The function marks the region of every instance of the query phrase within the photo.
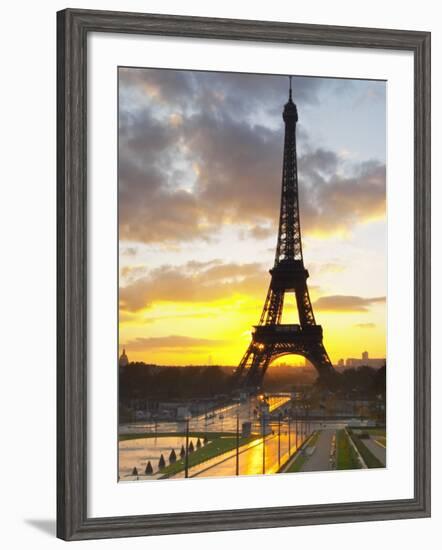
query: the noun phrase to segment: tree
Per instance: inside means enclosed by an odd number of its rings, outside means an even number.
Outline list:
[[[132,475],[134,476],[138,476],[138,472],[136,467],[134,467],[132,471]]]
[[[150,461],[148,461],[145,470],[145,474],[148,475],[152,475],[153,473],[153,468]]]
[[[180,458],[183,459],[186,453],[184,446],[183,444],[180,451]]]
[[[199,437],[197,440],[196,446],[198,450],[199,449],[200,449],[202,445]]]
[[[180,399],[192,397],[206,397],[211,398],[215,394],[223,393],[227,390],[231,380],[230,373],[224,371],[218,366],[209,366],[197,367],[193,366],[177,367],[164,367],[139,363],[131,363],[130,368],[119,369],[119,384],[121,405],[128,408],[131,401],[138,399],[150,399],[154,400],[169,399]]]
[[[194,446],[192,441],[191,441],[188,448],[189,452],[190,453],[194,451]]]
[[[376,393],[385,396],[386,392],[386,366],[383,366],[377,371],[374,377],[374,389]]]
[[[163,454],[161,454],[159,461],[158,467],[160,471],[161,470],[166,466],[165,460]]]
[[[176,454],[174,449],[173,448],[169,456],[169,463],[172,464],[176,462],[177,458]]]

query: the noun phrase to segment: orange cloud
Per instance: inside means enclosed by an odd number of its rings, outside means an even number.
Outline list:
[[[246,294],[250,296],[258,296],[262,298],[269,281],[268,272],[258,263],[241,264],[231,263],[223,263],[217,260],[206,262],[191,261],[181,266],[163,266],[153,270],[148,275],[139,278],[125,286],[120,288],[120,308],[124,311],[134,312],[149,307],[156,302],[188,302],[199,303],[226,299],[235,294]]]
[[[364,298],[358,296],[336,295],[326,296],[318,298],[313,304],[314,311],[344,312],[342,313],[353,312],[367,312],[371,306],[377,303],[385,303],[385,297]]]
[[[214,346],[218,346],[223,345],[224,341],[223,340],[202,338],[197,338],[179,335],[170,335],[168,336],[143,338],[141,337],[129,341],[124,344],[124,347],[132,351],[147,351],[152,349],[163,350],[196,348],[210,348]]]

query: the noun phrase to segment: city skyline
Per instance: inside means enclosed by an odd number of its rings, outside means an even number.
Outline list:
[[[386,357],[373,357],[367,352],[365,351],[360,353],[360,357],[353,357],[339,358],[334,365],[336,367],[343,367],[362,366],[364,360],[368,363],[364,366],[373,366],[372,362],[378,362],[381,367],[386,361]],[[283,356],[272,363],[272,366],[281,365],[295,367],[311,367],[310,361],[300,356]],[[119,359],[119,367],[124,368],[129,367],[131,363],[135,363],[128,357],[126,348],[122,347]],[[212,366],[214,365],[212,356],[210,355],[206,358],[206,362],[201,366]],[[222,365],[231,368],[236,368],[238,365]],[[143,360],[142,363],[153,365],[156,365],[153,363],[145,363]],[[199,366],[197,365],[190,364],[186,366]],[[179,366],[177,365],[168,365],[171,366]],[[353,366],[352,362],[356,362]],[[366,352],[368,355],[365,357]]]
[[[144,69],[120,69],[119,75],[120,321],[120,345],[136,360],[160,364],[200,364],[210,354],[214,364],[231,365],[239,362],[265,298],[276,240],[280,194],[283,130],[281,111],[287,97],[286,77]],[[317,322],[324,326],[324,342],[334,365],[343,357],[354,357],[358,349],[370,347],[376,357],[385,357],[385,82],[293,77],[293,91],[299,114],[298,141],[299,193],[305,264],[310,273],[309,285]],[[295,309],[293,301],[284,322],[292,322]]]

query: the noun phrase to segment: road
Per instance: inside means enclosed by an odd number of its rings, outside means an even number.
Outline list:
[[[370,439],[361,439],[361,441],[376,458],[381,461],[384,466],[386,465],[386,448],[381,445],[375,441],[375,437],[370,437]]]
[[[318,439],[315,445],[315,449],[313,453],[304,464],[300,471],[306,472],[309,471],[322,471],[331,470],[330,456],[331,442],[336,430],[332,429],[323,429],[320,434]]]
[[[289,459],[289,436],[286,425],[281,430],[281,436],[279,441],[277,425],[271,425],[274,433],[265,437],[265,453],[263,453],[263,439],[262,437],[240,448],[239,463],[239,475],[257,475],[263,473],[263,461],[265,465],[265,473],[268,474],[276,473],[281,465],[282,465]],[[189,477],[198,477],[231,476],[236,475],[236,449],[212,459],[194,467],[189,470]],[[305,427],[300,422],[298,425],[298,438],[296,438],[295,426],[291,426],[290,437],[290,454],[292,454],[297,450],[296,443],[300,446],[304,437],[303,431]],[[174,478],[184,477],[184,473],[180,472]]]
[[[256,422],[260,405],[260,400],[256,397],[250,397],[247,401],[240,403],[235,403],[223,406],[203,414],[191,418],[189,422],[189,430],[197,432],[236,432],[236,427],[237,415],[239,416],[240,428],[243,422]],[[186,421],[162,421],[158,422],[148,421],[142,421],[120,425],[119,434],[146,433],[183,433],[186,429]],[[282,406],[290,400],[290,395],[270,395],[267,401],[269,405],[269,412],[273,412],[278,408]]]
[[[181,447],[185,442],[184,436],[166,437],[133,439],[120,442],[119,465],[120,480],[137,479],[131,475],[133,467],[137,467],[139,476],[143,476],[147,460],[151,461],[155,474],[148,479],[153,479],[161,475],[157,471],[159,457],[161,453],[167,461],[172,447],[178,455]],[[288,423],[281,422],[281,435],[278,454],[278,422],[273,422],[266,424],[265,463],[265,470],[267,474],[274,473],[289,459],[289,438],[290,440],[290,454],[293,455],[305,439],[308,426],[312,432],[318,429],[333,432],[336,428],[335,424],[327,426],[321,423],[290,422],[290,439],[288,431]],[[189,471],[189,477],[236,476],[236,449],[229,451],[193,467]],[[247,445],[240,447],[239,468],[240,475],[257,475],[263,473],[263,450],[262,437],[259,437]],[[320,449],[315,461],[322,454],[321,449],[324,444],[319,440]],[[184,472],[179,472],[174,478],[184,477]],[[314,466],[310,469],[321,469],[321,465]],[[324,459],[326,464],[324,469],[328,469],[328,462]],[[195,446],[196,438],[191,438]],[[298,439],[296,435],[296,429],[298,433]]]

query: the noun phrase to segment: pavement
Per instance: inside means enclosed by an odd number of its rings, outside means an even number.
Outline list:
[[[314,453],[308,458],[301,469],[302,472],[313,471],[324,471],[331,470],[330,458],[331,444],[332,438],[335,433],[335,429],[323,429],[320,434],[318,440],[316,441]]]

